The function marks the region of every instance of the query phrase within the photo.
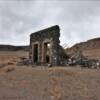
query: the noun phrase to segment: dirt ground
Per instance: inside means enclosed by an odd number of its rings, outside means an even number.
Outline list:
[[[10,62],[16,64],[20,59],[20,57],[28,57],[29,53],[24,51],[15,51],[17,52],[13,51],[0,51],[0,65],[9,63]]]
[[[80,68],[79,66],[73,67],[67,67],[69,66],[63,67],[62,66],[58,67],[49,68],[42,66],[37,66],[32,68],[31,66],[16,66],[16,64],[14,63],[12,64],[6,64],[5,67],[0,68],[0,100],[100,100],[100,69],[96,69]],[[0,64],[9,62],[8,61],[8,60],[12,61],[13,59],[16,63],[16,60],[18,60],[20,56],[27,56],[28,54],[26,53],[24,54],[20,52],[12,53],[7,52],[2,52],[1,54],[0,52]],[[4,58],[2,61],[1,60],[3,58]]]

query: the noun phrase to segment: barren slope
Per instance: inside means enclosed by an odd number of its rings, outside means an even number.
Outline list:
[[[11,63],[15,63],[16,64],[20,59],[20,57],[28,57],[28,55],[29,53],[25,51],[0,51],[0,66],[2,64],[6,64],[10,62]]]
[[[78,50],[81,50],[84,55],[90,57],[88,58],[93,58],[100,59],[100,38],[94,38],[96,39],[92,39],[85,42],[79,43],[78,43],[70,48],[66,49],[66,52],[70,54],[73,53],[74,53]]]

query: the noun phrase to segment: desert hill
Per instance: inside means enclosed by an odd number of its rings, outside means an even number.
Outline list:
[[[76,52],[77,50],[81,50],[84,55],[89,57],[92,58],[97,58],[98,59],[99,58],[100,60],[100,38],[93,38],[95,39],[91,39],[85,42],[78,43],[71,47],[72,48],[67,48],[66,50],[67,54],[71,54]],[[28,45],[26,46],[20,46],[6,45],[0,45],[0,51],[29,51],[29,46]]]
[[[7,45],[0,45],[0,51],[21,51],[19,50],[28,51],[29,50],[29,46],[19,46]]]
[[[89,40],[85,42],[78,43],[71,47],[72,48],[67,48],[66,51],[69,55],[70,54],[74,53],[78,50],[79,50],[86,56],[92,58],[99,58],[100,60],[100,38],[96,38]]]

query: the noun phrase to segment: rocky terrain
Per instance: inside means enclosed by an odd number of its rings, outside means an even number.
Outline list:
[[[55,66],[51,68],[46,67],[42,66],[33,66],[35,67],[29,66],[19,66],[18,67],[17,62],[20,61],[20,58],[28,58],[29,53],[27,50],[21,49],[12,49],[7,50],[9,46],[7,46],[7,47],[4,51],[4,48],[0,48],[1,49],[0,52],[0,100],[100,100],[100,94],[99,96],[100,90],[100,69],[81,68],[80,66],[71,67],[67,66],[61,66],[57,67]],[[99,38],[97,39],[93,39],[83,43],[78,44],[69,49],[67,49],[67,52],[70,53],[74,52],[76,50],[73,48],[77,48],[77,46],[81,47],[84,54],[85,55],[92,58],[92,57],[97,59],[100,58],[100,40]]]
[[[78,43],[71,47],[72,48],[67,48],[66,51],[68,54],[72,54],[77,52],[79,49],[81,51],[83,55],[87,57],[96,59],[100,59],[100,38],[94,38],[96,39],[92,39],[85,42]]]

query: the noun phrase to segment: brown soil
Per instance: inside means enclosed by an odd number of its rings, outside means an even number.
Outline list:
[[[0,68],[0,100],[100,100],[100,94],[99,96],[100,90],[100,69],[83,69],[78,66],[76,67],[57,67],[49,68],[41,66],[42,67],[36,67],[32,68],[31,66],[27,67],[28,66],[16,66],[16,64],[17,63],[13,63],[19,61],[19,57],[29,56],[27,52],[23,52],[19,51],[21,52],[0,52],[0,64],[4,64],[12,61],[13,64],[6,64],[5,67]]]

